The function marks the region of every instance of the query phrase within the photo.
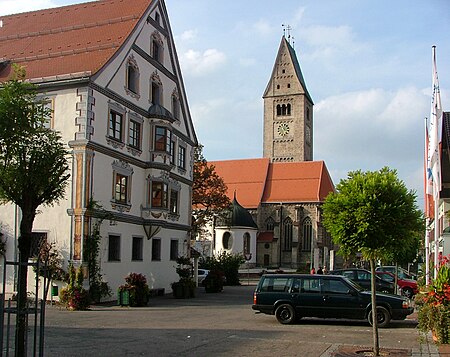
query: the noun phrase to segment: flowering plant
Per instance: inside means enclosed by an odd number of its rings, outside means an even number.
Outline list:
[[[148,286],[146,276],[140,273],[129,273],[125,278],[125,284],[120,286],[119,287],[119,292],[128,291],[130,295],[129,294],[130,302],[130,306],[146,306],[148,302],[150,290]]]
[[[65,305],[69,310],[87,310],[90,304],[89,292],[83,288],[83,274],[81,266],[76,271],[72,264],[69,268],[69,280],[68,285],[61,290],[59,295],[61,303]]]
[[[419,308],[418,315],[419,327],[422,331],[426,332],[431,330],[436,336],[439,343],[450,343],[450,255],[445,257],[441,257],[439,261],[439,267],[436,279],[430,284],[425,292],[416,297],[416,304]]]

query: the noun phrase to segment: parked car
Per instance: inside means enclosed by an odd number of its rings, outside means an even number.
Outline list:
[[[337,275],[285,274],[271,274],[262,276],[255,290],[254,295],[252,309],[260,313],[275,315],[280,324],[290,324],[303,317],[335,318],[356,319],[372,321],[371,292],[364,289],[346,277]],[[386,327],[391,320],[402,320],[413,312],[409,299],[405,297],[377,292],[377,322],[379,327]]]
[[[209,270],[205,269],[198,269],[198,284],[201,285],[203,281],[209,273]]]
[[[398,277],[397,280],[397,284],[401,289],[402,294],[407,297],[410,298],[417,294],[418,290],[417,280],[407,279],[402,279]],[[388,282],[394,283],[395,285],[395,274],[388,272],[376,271],[376,275],[380,277],[382,279]]]
[[[396,274],[396,270],[397,270],[397,274],[400,279],[406,279],[417,280],[417,276],[414,274],[410,273],[405,269],[401,267],[391,266],[378,266],[380,267],[376,267],[376,271],[384,271]]]
[[[364,269],[352,268],[348,269],[334,270],[329,274],[342,275],[352,280],[367,290],[371,290],[371,272]],[[395,290],[395,287],[394,283],[387,282],[376,276],[376,282],[375,280],[376,287],[376,291],[394,294]]]

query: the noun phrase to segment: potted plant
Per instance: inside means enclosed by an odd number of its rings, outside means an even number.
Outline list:
[[[205,291],[208,293],[214,293],[223,291],[224,274],[222,271],[218,270],[211,270],[201,284],[205,287]]]
[[[129,273],[125,278],[125,284],[120,286],[118,291],[119,295],[119,301],[126,300],[130,306],[135,307],[139,307],[146,306],[148,303],[150,292],[145,275],[138,273]],[[123,299],[123,295],[127,295],[127,299]],[[121,305],[127,305],[127,303],[121,303]]]
[[[72,310],[87,310],[89,307],[90,299],[89,294],[87,290],[83,288],[83,281],[84,279],[81,265],[77,271],[72,264],[69,268],[69,279],[67,287],[62,288],[59,295],[61,303],[65,305],[67,309]]]
[[[195,297],[195,291],[196,285],[193,279],[192,274],[192,270],[193,268],[192,263],[189,257],[182,256],[177,258],[177,264],[176,271],[179,277],[179,281],[175,282],[171,284],[174,298],[188,298]]]
[[[419,293],[416,297],[415,301],[418,308],[418,315],[419,329],[425,332],[431,331],[438,343],[445,344],[450,343],[450,256],[440,258],[438,273],[436,278],[428,287],[426,291]]]

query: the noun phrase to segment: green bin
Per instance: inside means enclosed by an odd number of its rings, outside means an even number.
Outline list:
[[[118,290],[118,305],[123,306],[129,306],[129,299],[130,295],[128,290],[123,290],[125,291]]]
[[[52,296],[58,296],[58,286],[54,285],[53,284],[51,292]]]

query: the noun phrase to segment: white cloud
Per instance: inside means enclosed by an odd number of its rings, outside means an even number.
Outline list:
[[[193,29],[191,30],[187,30],[183,32],[180,36],[180,39],[184,41],[189,41],[195,39],[197,36],[197,30],[193,30]]]
[[[226,55],[218,50],[216,49],[208,49],[203,52],[204,53],[191,49],[181,54],[180,58],[181,66],[184,72],[188,75],[198,76],[202,76],[213,72],[226,62]]]
[[[261,19],[254,23],[252,27],[259,35],[266,35],[270,34],[273,30],[273,29],[269,22],[268,22],[265,20]]]
[[[339,168],[341,174],[355,169],[370,170],[377,170],[384,166],[388,166],[400,170],[407,165],[414,167],[420,166],[423,156],[424,119],[429,109],[429,96],[423,94],[421,90],[413,87],[399,89],[393,92],[379,89],[348,93],[324,99],[315,106],[315,159],[326,161],[331,172],[334,167]]]

